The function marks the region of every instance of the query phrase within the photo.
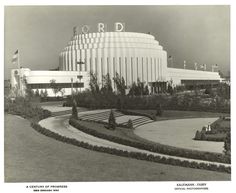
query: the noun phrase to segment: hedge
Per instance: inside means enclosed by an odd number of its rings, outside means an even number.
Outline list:
[[[12,103],[11,102],[7,102],[7,107],[5,108],[5,112],[10,113],[8,114],[18,115],[24,118],[29,119],[34,121],[38,121],[49,117],[51,116],[51,112],[49,111],[36,106],[31,105],[31,103],[30,102],[20,98],[21,99],[17,99],[17,101]]]
[[[156,121],[156,117],[155,114],[153,115],[145,113],[131,111],[124,109],[122,109],[118,111],[120,111],[120,112],[126,115],[130,115],[143,116],[150,118],[152,120]]]
[[[109,126],[108,122],[105,122],[101,120],[95,120],[87,119],[83,119],[83,117],[81,118],[82,117],[78,117],[77,120],[89,122],[102,124],[105,125],[105,128],[109,128]],[[132,128],[131,128],[129,124],[128,125],[128,121],[127,124],[121,123],[116,123],[116,127],[120,127],[130,129],[134,129]]]
[[[190,150],[181,148],[178,148],[161,144],[150,144],[142,142],[133,141],[114,136],[108,135],[86,127],[79,124],[78,120],[74,119],[75,118],[70,118],[69,123],[71,125],[79,130],[80,130],[86,133],[94,136],[121,144],[126,145],[140,149],[141,149],[153,152],[165,154],[175,156],[184,157],[194,159],[199,159],[209,161],[216,161],[222,163],[231,163],[230,158],[224,155],[224,154],[209,152],[203,152],[194,150]]]
[[[198,163],[194,161],[190,162],[191,161],[182,161],[178,159],[171,158],[167,158],[159,156],[150,155],[145,153],[137,152],[131,152],[108,147],[103,147],[89,144],[85,142],[79,141],[75,139],[66,137],[58,134],[40,126],[38,123],[31,123],[31,125],[34,129],[40,133],[44,134],[44,135],[55,139],[62,142],[85,148],[90,150],[107,153],[124,157],[134,158],[139,160],[143,160],[160,163],[179,166],[188,167],[190,168],[203,169],[214,171],[229,173],[231,173],[231,166],[227,167],[223,165],[219,165],[219,166],[212,164],[202,163]]]

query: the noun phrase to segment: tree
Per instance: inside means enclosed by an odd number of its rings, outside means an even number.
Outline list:
[[[78,119],[78,115],[76,102],[77,101],[73,100],[72,109],[72,117],[76,119]]]
[[[112,110],[110,112],[108,123],[108,128],[114,130],[115,130],[116,126],[116,122],[114,114]]]
[[[114,82],[116,86],[118,93],[119,94],[123,96],[124,94],[125,96],[125,91],[126,87],[124,78],[120,76],[119,75],[117,72],[116,73],[115,77],[113,77]]]
[[[144,93],[142,94],[146,95],[149,95],[149,91],[148,86],[147,84],[144,89]]]
[[[225,137],[224,145],[225,153],[226,153],[230,154],[231,152],[231,136],[230,132],[227,132],[226,139]]]
[[[131,86],[129,92],[129,96],[130,94],[133,98],[134,94],[135,96],[137,91],[137,86],[135,82],[133,82]]]
[[[167,88],[167,92],[171,95],[173,95],[174,91],[173,86],[172,88],[171,84],[168,84]]]
[[[39,91],[40,90],[36,89],[35,94],[36,97],[39,97],[40,95]]]
[[[97,75],[96,74],[91,72],[90,75],[90,80],[89,85],[92,93],[95,94],[99,94],[100,92],[98,81]]]
[[[111,79],[109,74],[108,74],[104,76],[103,75],[102,80],[103,84],[101,85],[103,85],[101,91],[103,94],[109,94],[113,92]]]
[[[201,140],[201,132],[198,130],[197,129],[194,139],[197,140]]]
[[[131,87],[129,93],[129,95],[136,96],[142,96],[143,94],[144,92],[145,94],[144,83],[141,82],[139,78],[137,80],[137,84],[134,82]]]
[[[144,88],[144,83],[140,81],[139,77],[137,80],[137,84],[139,95],[141,95],[142,96],[145,91]]]
[[[24,84],[26,88],[25,90],[26,96],[27,97],[30,99],[33,97],[34,97],[34,91],[32,90],[27,82],[26,78],[24,76],[23,82],[24,80]]]
[[[159,104],[161,103],[157,104],[156,109],[156,115],[158,116],[162,116],[163,112],[161,104]]]
[[[133,129],[133,123],[131,119],[129,119],[127,123],[127,127],[131,129]]]
[[[65,89],[64,88],[60,90],[61,96],[63,97],[65,93]]]
[[[48,95],[47,89],[45,89],[43,94],[44,96],[45,99]]]
[[[50,87],[55,95],[56,98],[56,94],[61,91],[62,88],[57,85],[59,84],[56,84],[56,80],[55,79],[51,79],[53,80],[50,80]]]
[[[40,91],[40,97],[43,98],[44,97],[44,93],[42,89]]]

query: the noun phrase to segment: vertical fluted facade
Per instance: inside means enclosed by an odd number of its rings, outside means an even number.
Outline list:
[[[159,44],[159,42],[152,35],[140,33],[126,32],[105,32],[103,33],[92,33],[75,35],[65,48],[60,54],[59,63],[60,61],[59,69],[63,71],[81,71],[90,73],[91,72],[96,73],[100,84],[102,81],[102,76],[109,73],[112,79],[115,75],[117,73],[124,78],[127,86],[130,86],[133,82],[137,82],[138,78],[141,82],[150,83],[160,81],[166,81],[167,67],[167,54]]]

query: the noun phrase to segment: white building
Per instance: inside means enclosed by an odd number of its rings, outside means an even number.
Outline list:
[[[51,88],[50,84],[53,80],[57,86],[61,88],[61,92],[56,93],[56,96],[67,95],[71,95],[72,91],[72,86],[74,92],[76,91],[80,92],[86,90],[84,89],[89,87],[89,76],[86,72],[68,71],[31,71],[30,69],[26,68],[23,68],[19,69],[13,69],[11,72],[11,85],[12,89],[16,88],[16,89],[20,87],[20,90],[25,90],[26,88],[26,83],[28,87],[34,91],[38,90],[39,92],[47,90],[48,96],[55,96],[55,94]]]
[[[49,86],[50,80],[55,80],[57,84],[65,89],[65,95],[71,94],[71,82],[73,82],[75,87],[80,88],[81,91],[89,87],[89,76],[90,72],[95,73],[101,86],[103,76],[109,74],[111,78],[113,88],[114,84],[113,78],[117,73],[124,78],[127,87],[131,86],[133,82],[137,82],[138,79],[153,88],[151,92],[159,92],[166,89],[167,82],[170,82],[174,85],[187,84],[185,85],[198,84],[210,84],[218,82],[222,80],[217,72],[212,72],[204,71],[169,68],[167,66],[167,54],[159,43],[153,36],[149,34],[129,32],[124,32],[121,30],[117,30],[114,32],[104,32],[90,33],[87,29],[86,33],[80,34],[75,33],[63,51],[59,54],[59,71],[32,71],[29,69],[21,69],[21,77],[24,76],[30,88],[35,89],[48,89],[49,96],[53,94]],[[12,87],[17,86],[17,77],[14,70],[12,70],[11,83]]]

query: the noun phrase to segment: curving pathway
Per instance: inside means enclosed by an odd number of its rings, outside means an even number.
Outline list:
[[[128,146],[116,143],[106,140],[98,138],[80,131],[73,127],[69,125],[68,120],[70,115],[62,115],[64,116],[51,117],[40,121],[39,123],[41,126],[46,128],[63,136],[69,137],[70,138],[74,138],[80,141],[86,142],[92,145],[102,146],[105,147],[109,147],[127,151],[138,152],[155,155],[156,156],[160,156],[168,158],[173,158],[181,160],[192,161],[198,162],[199,163],[203,163],[219,165],[230,166],[230,164],[226,164],[214,162],[199,160],[180,157],[175,156],[171,156],[158,153],[151,152]]]

